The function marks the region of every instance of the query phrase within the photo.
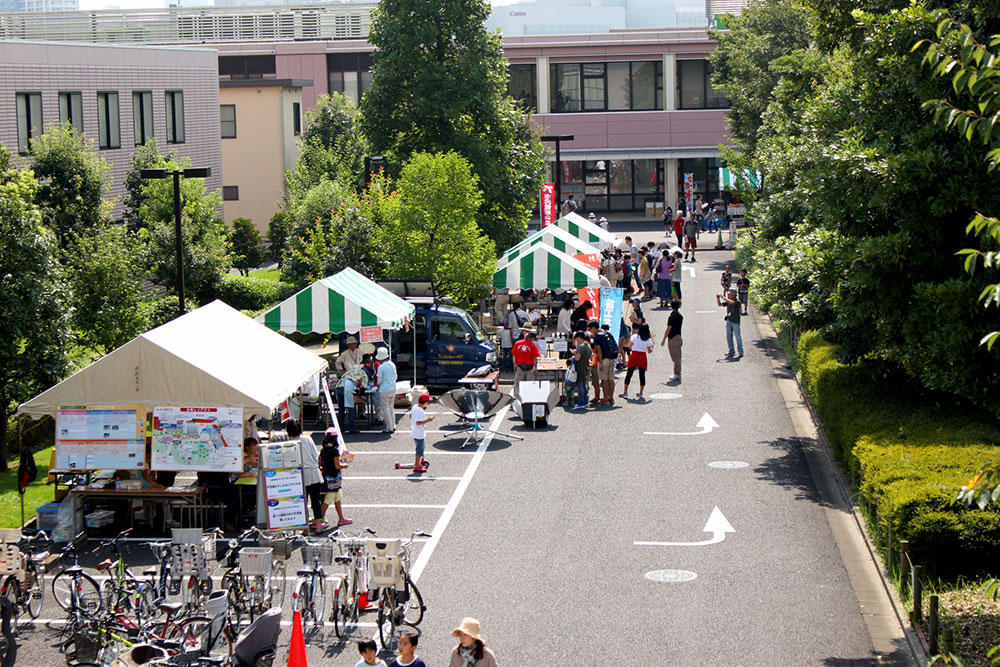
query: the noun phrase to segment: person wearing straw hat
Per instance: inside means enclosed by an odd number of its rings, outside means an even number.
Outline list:
[[[463,619],[459,626],[452,631],[452,636],[459,639],[459,643],[452,652],[448,667],[497,667],[496,655],[486,645],[481,635],[481,629],[480,622],[474,618],[468,617]]]
[[[361,367],[363,355],[358,347],[358,339],[352,335],[346,338],[345,343],[348,348],[339,355],[335,365],[338,374],[342,375],[351,369]]]
[[[375,358],[379,363],[376,375],[379,409],[383,425],[383,432],[391,434],[395,431],[396,424],[394,406],[394,401],[396,393],[397,375],[397,369],[390,357],[388,349],[380,346],[376,352]]]

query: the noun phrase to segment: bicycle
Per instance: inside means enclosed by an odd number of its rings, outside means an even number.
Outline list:
[[[132,531],[130,527],[109,540],[103,541],[93,553],[98,553],[105,549],[111,549],[115,559],[108,558],[97,564],[96,569],[107,573],[108,577],[100,583],[101,600],[104,609],[118,611],[127,610],[135,613],[137,624],[141,625],[143,618],[152,618],[156,602],[153,598],[153,590],[155,586],[155,579],[151,577],[149,581],[141,581],[131,573],[125,564],[125,560],[120,545]],[[149,575],[150,571],[144,573]]]
[[[170,590],[181,593],[184,607],[187,613],[195,614],[201,610],[204,600],[212,591],[212,581],[209,573],[203,533],[200,528],[188,529],[176,529],[172,529],[172,540],[169,546],[169,572]],[[209,535],[211,540],[222,532],[216,529]]]
[[[431,537],[427,532],[415,531],[409,540],[401,544],[396,540],[377,541],[371,544],[373,553],[369,557],[369,568],[372,586],[381,590],[379,601],[377,626],[382,647],[387,650],[395,651],[402,632],[402,626],[416,627],[422,621],[425,608],[421,593],[410,577],[410,550],[416,537]]]
[[[272,548],[252,546],[261,538],[266,537],[258,528],[251,528],[229,543],[229,550],[225,558],[227,570],[222,576],[222,586],[228,594],[229,624],[239,629],[244,615],[248,616],[251,622],[272,606],[281,606],[284,600],[285,578],[285,566],[283,561],[274,561]]]
[[[335,542],[341,554],[334,559],[336,563],[347,566],[346,570],[334,588],[332,616],[336,636],[340,639],[346,639],[357,625],[362,608],[360,597],[363,593],[367,602],[367,563],[364,556],[366,547],[364,539],[359,536],[353,538],[345,536],[339,530],[330,535],[330,539]],[[376,532],[366,527],[364,531],[375,537]]]
[[[33,536],[23,536],[15,545],[16,553],[10,552],[5,556],[19,560],[17,571],[8,575],[0,586],[0,596],[6,597],[11,602],[12,622],[15,629],[21,610],[27,611],[30,618],[35,619],[40,615],[44,599],[44,586],[43,575],[45,564],[50,557],[49,551],[31,553],[32,546],[37,540],[49,541],[44,532],[39,531]]]
[[[327,540],[311,540],[300,536],[296,540],[304,542],[301,552],[304,567],[297,572],[298,579],[293,590],[292,609],[301,612],[303,627],[311,620],[317,627],[322,628],[325,623],[325,597],[326,574],[322,566],[334,564],[336,546]]]
[[[79,552],[88,540],[86,533],[81,531],[61,551],[61,557],[71,557],[71,565],[60,572],[52,580],[53,595],[57,603],[68,615],[71,621],[79,620],[80,614],[95,615],[102,607],[100,589],[95,579],[84,571],[79,565]]]
[[[14,611],[12,601],[6,596],[0,596],[0,667],[13,667],[15,662],[18,648],[13,635],[13,625]]]

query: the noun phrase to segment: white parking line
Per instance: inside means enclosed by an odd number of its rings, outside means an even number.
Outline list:
[[[397,451],[362,451],[350,450],[353,455],[392,455],[399,456],[406,455],[411,457],[415,454],[413,450]],[[446,455],[465,455],[472,456],[476,454],[476,451],[430,451],[426,453],[433,456]]]
[[[426,430],[425,433],[430,434],[440,434],[452,432],[457,432],[458,429],[450,431],[448,430]],[[381,430],[360,430],[359,433],[362,434],[385,434],[385,432]],[[403,434],[410,434],[411,430],[397,429],[393,432]]]
[[[457,481],[462,479],[461,477],[443,476],[424,476],[411,474],[404,476],[344,476],[343,480],[379,481]]]
[[[355,508],[364,509],[368,508],[377,509],[445,509],[448,505],[430,504],[345,504],[341,507],[354,509]]]

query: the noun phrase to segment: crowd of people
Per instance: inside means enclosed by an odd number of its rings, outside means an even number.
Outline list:
[[[482,636],[480,623],[476,618],[467,617],[451,632],[452,636],[458,639],[458,644],[450,652],[448,667],[497,667],[497,660],[493,652],[486,644]],[[414,631],[406,631],[400,638],[396,656],[388,664],[378,657],[377,645],[373,639],[358,641],[358,649],[361,657],[355,667],[426,667],[424,660],[416,654],[420,636]]]

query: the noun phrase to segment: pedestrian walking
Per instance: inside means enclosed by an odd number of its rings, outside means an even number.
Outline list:
[[[575,336],[575,345],[574,359],[577,376],[576,387],[576,401],[573,408],[586,408],[588,404],[588,384],[590,377],[590,366],[593,353],[590,344],[589,334],[585,331],[578,331]]]
[[[740,269],[740,276],[736,282],[738,293],[738,299],[742,307],[742,315],[748,315],[748,293],[750,284],[750,280],[748,279],[746,269]]]
[[[642,298],[647,299],[651,298],[651,278],[652,272],[648,260],[646,248],[639,248],[639,257],[637,267],[637,272],[639,284],[642,291]]]
[[[640,388],[637,397],[640,401],[644,399],[644,389],[646,382],[646,371],[648,367],[648,357],[655,345],[648,324],[643,324],[638,327],[638,332],[631,337],[629,343],[630,352],[627,371],[621,398],[628,398],[628,388],[634,372],[638,369],[639,373]]]
[[[453,630],[452,636],[459,639],[459,643],[452,652],[448,667],[497,667],[497,662],[494,653],[486,645],[481,635],[481,629],[480,622],[474,618],[468,617],[463,619],[459,627]]]
[[[319,451],[311,436],[303,433],[300,424],[295,420],[289,419],[283,423],[288,439],[298,439],[300,447],[300,456],[302,468],[303,484],[313,512],[313,520],[310,525],[312,532],[320,532],[328,527],[323,519],[322,504],[322,496],[325,484],[319,465]]]
[[[413,469],[414,472],[423,472],[427,470],[426,462],[424,458],[426,433],[425,425],[434,419],[434,415],[426,416],[426,408],[431,400],[431,396],[427,393],[422,393],[418,398],[418,405],[411,408],[411,435],[414,441],[415,447],[415,459]]]
[[[673,298],[678,301],[682,299],[681,286],[683,270],[681,261],[681,257],[683,253],[680,248],[674,248],[672,254],[674,260],[671,267],[671,277]]]
[[[599,220],[598,223],[600,226],[604,231],[608,231],[609,224],[607,218],[602,216]]]
[[[723,294],[727,294],[732,286],[732,274],[730,265],[726,263],[724,270],[721,275],[720,282],[722,289]]]
[[[592,380],[594,388],[594,397],[591,401],[592,404],[613,404],[614,380],[614,368],[618,353],[618,345],[610,331],[600,326],[598,320],[591,320],[588,324],[588,330],[592,338],[592,350],[595,363],[591,363],[594,369]]]
[[[740,328],[741,310],[737,297],[737,293],[735,288],[731,288],[725,295],[721,294],[717,295],[717,302],[719,306],[725,307],[727,313],[725,317],[726,327],[726,335],[728,350],[726,357],[735,357],[733,338],[735,337],[737,342],[738,354],[737,359],[744,357],[744,351]]]
[[[574,198],[574,194],[570,194],[566,200],[563,203],[561,207],[561,215],[564,216],[568,214],[577,210],[577,204]]]
[[[631,299],[632,309],[629,316],[631,327],[633,333],[637,332],[639,327],[646,322],[641,306],[641,301],[638,297],[634,297]]]
[[[691,215],[684,225],[684,229],[685,243],[684,247],[686,260],[688,257],[688,253],[690,253],[690,261],[695,262],[695,252],[697,248],[697,241],[700,234],[698,222]]]
[[[663,253],[660,257],[656,266],[655,275],[657,283],[657,294],[659,301],[659,307],[665,307],[672,297],[671,272],[673,262],[669,253]]]
[[[686,220],[683,209],[679,208],[675,217],[673,227],[677,242],[677,246],[683,248],[684,244],[684,227]]]
[[[377,645],[373,639],[366,639],[358,642],[358,650],[362,658],[356,663],[355,667],[364,667],[368,666],[381,667],[387,667],[385,662],[377,658]]]
[[[673,373],[669,378],[670,380],[681,381],[681,364],[683,340],[681,335],[683,322],[683,316],[679,313],[680,306],[680,302],[676,299],[671,302],[671,311],[664,334],[661,345],[667,344],[669,354],[673,363]]]
[[[673,210],[670,206],[666,206],[662,218],[663,223],[665,231],[665,235],[668,239],[673,229]]]
[[[394,406],[398,376],[396,366],[390,357],[388,349],[380,346],[376,353],[376,359],[379,363],[376,373],[376,380],[380,413],[383,425],[383,433],[393,434],[396,426]]]
[[[426,667],[426,663],[419,657],[415,656],[415,650],[418,644],[419,636],[414,630],[407,630],[401,634],[397,649],[398,655],[390,662],[388,667]]]
[[[342,460],[339,448],[339,441],[337,431],[333,426],[326,430],[322,444],[320,458],[321,471],[323,475],[325,487],[325,494],[321,509],[324,520],[330,504],[334,506],[338,516],[337,527],[352,524],[353,520],[344,516],[342,508],[342,471],[350,465]]]

